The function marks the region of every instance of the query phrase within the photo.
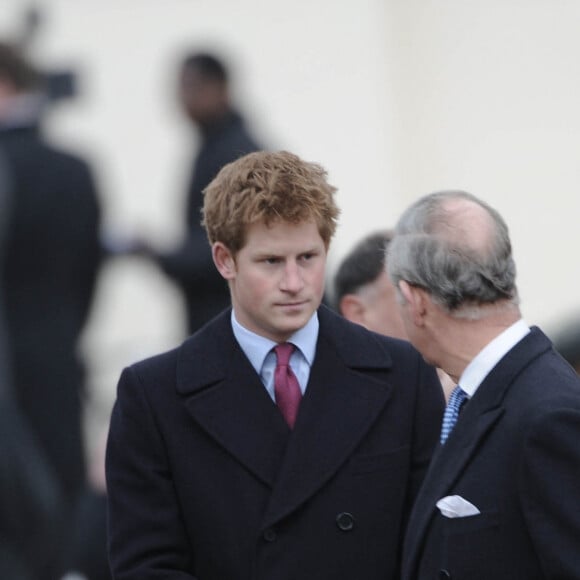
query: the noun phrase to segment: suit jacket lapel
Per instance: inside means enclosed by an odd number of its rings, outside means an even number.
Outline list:
[[[423,485],[416,500],[410,520],[404,560],[409,565],[416,565],[423,540],[431,520],[436,513],[436,502],[448,494],[484,438],[499,422],[504,412],[503,401],[508,389],[521,371],[551,346],[549,340],[538,329],[533,328],[531,332],[506,355],[487,376],[460,415],[460,419],[445,444],[438,448],[433,458]]]
[[[438,448],[433,458],[423,485],[415,502],[409,524],[409,534],[405,554],[405,561],[416,563],[418,554],[429,525],[436,512],[436,502],[447,495],[467,465],[477,448],[479,443],[500,419],[503,413],[503,409],[497,407],[483,408],[472,400],[462,413],[461,419],[444,445]]]
[[[285,457],[263,521],[265,529],[297,508],[327,482],[347,460],[378,417],[390,397],[391,391],[372,377],[349,365],[349,360],[361,362],[366,357],[369,368],[388,368],[391,364],[388,353],[369,344],[349,344],[350,354],[344,352],[334,339],[343,333],[328,332],[323,323],[325,319],[321,316],[321,328],[317,348],[316,359],[312,368],[308,388],[302,401],[294,430],[288,444]]]
[[[178,390],[184,397],[185,406],[196,422],[260,480],[271,487],[274,483],[283,457],[290,432],[277,408],[267,393],[253,368],[234,338],[228,314],[201,334],[195,335],[184,344],[178,366]]]

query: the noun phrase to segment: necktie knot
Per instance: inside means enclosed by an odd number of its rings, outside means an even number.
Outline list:
[[[275,399],[278,406],[288,425],[292,428],[295,422],[302,394],[298,381],[292,369],[289,364],[290,357],[295,348],[293,344],[287,343],[276,345],[274,349],[277,359],[277,363],[274,375]]]
[[[277,357],[277,366],[288,366],[291,355],[295,348],[293,344],[289,343],[278,344],[274,349]]]
[[[458,384],[452,392],[444,414],[440,440],[443,445],[456,424],[462,406],[468,398],[467,394]]]

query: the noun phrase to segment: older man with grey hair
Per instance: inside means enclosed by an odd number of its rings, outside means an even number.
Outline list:
[[[516,270],[507,226],[498,212],[481,200],[466,192],[451,191],[432,193],[418,200],[400,218],[387,258],[388,272],[399,293],[400,309],[409,338],[428,362],[444,369],[458,384],[449,401],[441,430],[441,446],[436,453],[413,510],[405,542],[403,580],[435,578],[514,580],[544,578],[580,578],[580,495],[578,477],[580,459],[580,379],[555,350],[547,337],[536,326],[531,328],[522,320],[516,283]]]

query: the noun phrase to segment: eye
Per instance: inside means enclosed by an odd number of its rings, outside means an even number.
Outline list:
[[[277,257],[271,256],[272,257],[267,257],[263,259],[263,261],[264,263],[274,265],[280,263],[281,259]]]

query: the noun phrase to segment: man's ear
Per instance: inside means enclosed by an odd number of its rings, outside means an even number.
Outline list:
[[[399,289],[410,311],[412,321],[418,326],[423,326],[425,315],[427,312],[427,306],[428,296],[424,289],[414,286],[403,280],[399,281]]]
[[[343,317],[353,322],[364,325],[365,321],[365,305],[357,295],[353,294],[345,294],[339,302],[339,310]]]
[[[212,255],[215,266],[224,279],[229,280],[233,279],[236,274],[236,267],[235,260],[230,250],[221,242],[215,242],[212,246]]]

